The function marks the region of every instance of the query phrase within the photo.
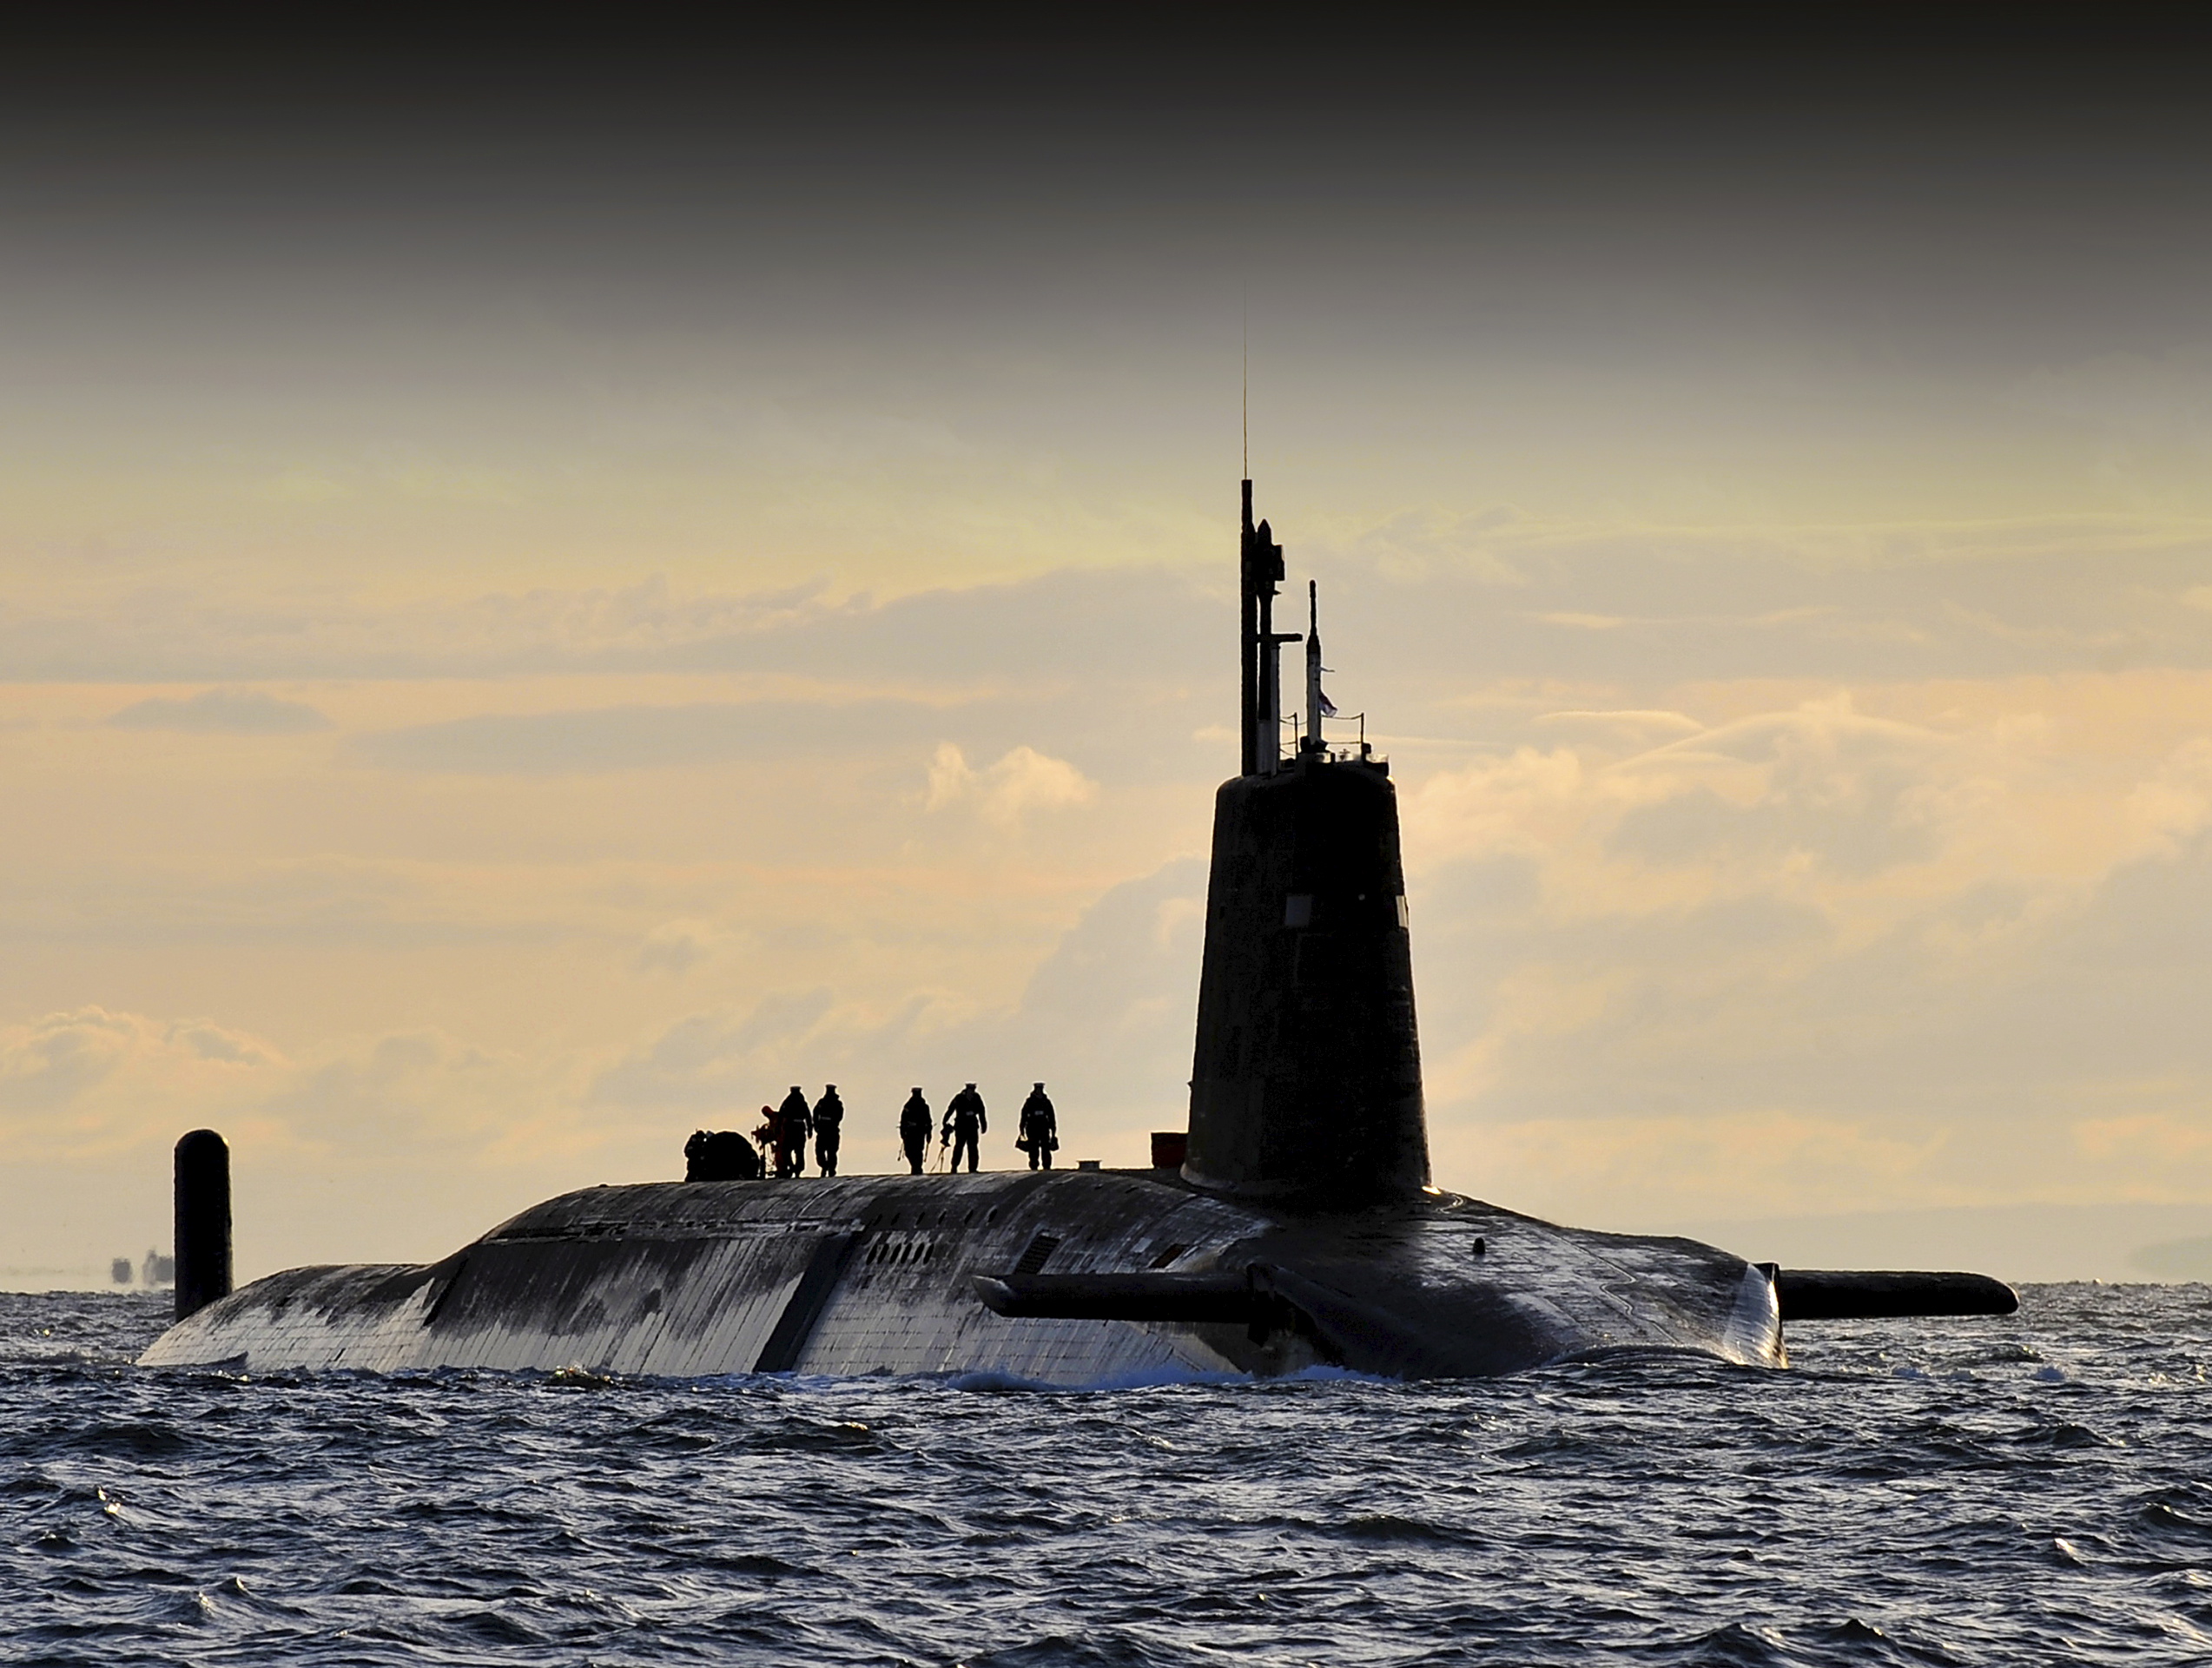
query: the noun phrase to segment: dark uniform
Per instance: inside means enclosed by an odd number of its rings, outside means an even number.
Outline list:
[[[958,1172],[963,1149],[967,1155],[969,1172],[974,1174],[980,1164],[979,1135],[988,1131],[984,1103],[971,1082],[948,1104],[942,1138],[952,1146],[951,1171]]]
[[[920,1088],[915,1086],[902,1110],[900,1124],[901,1143],[913,1175],[922,1175],[928,1144],[934,1121],[931,1110]]]
[[[795,1085],[776,1111],[776,1174],[780,1178],[804,1175],[806,1144],[811,1122],[809,1104],[802,1090]]]
[[[822,1098],[815,1104],[811,1115],[815,1137],[817,1167],[822,1177],[831,1177],[836,1174],[844,1109],[834,1085],[828,1085]]]
[[[1038,1082],[1021,1108],[1017,1146],[1028,1152],[1031,1170],[1053,1168],[1053,1154],[1058,1145],[1055,1111],[1042,1082]]]

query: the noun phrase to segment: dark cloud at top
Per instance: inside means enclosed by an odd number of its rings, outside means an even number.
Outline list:
[[[236,155],[275,130],[329,141],[413,133],[425,148],[463,133],[505,135],[509,165],[553,154],[676,153],[688,140],[706,168],[725,135],[781,135],[780,156],[795,174],[810,159],[863,144],[914,178],[947,154],[997,152],[1010,170],[1026,165],[1002,143],[1013,129],[1047,142],[1047,160],[1072,162],[1083,137],[1163,138],[1241,134],[1247,154],[1299,135],[1342,153],[1379,121],[1390,135],[1426,130],[1444,155],[1454,135],[1513,130],[1558,151],[1610,142],[1662,115],[1653,139],[1762,129],[1787,142],[1822,132],[1887,133],[1898,150],[1931,130],[1985,129],[1984,148],[2034,120],[2058,130],[2093,115],[2136,133],[2156,131],[2188,103],[2198,77],[2186,54],[2212,38],[2212,25],[2186,7],[2114,4],[2057,16],[1936,3],[1920,6],[1562,8],[1466,21],[1396,19],[1311,30],[1278,27],[1232,9],[1055,19],[846,27],[765,23],[630,26],[603,15],[571,29],[544,18],[525,37],[505,27],[374,25],[295,38],[194,18],[171,30],[10,26],[6,82],[15,112],[136,113],[86,156],[126,153],[142,126]],[[1080,179],[1109,177],[1131,157],[1095,149]]]
[[[1238,10],[1200,19],[1149,14],[1119,27],[681,36],[659,30],[535,30],[527,43],[464,28],[327,46],[179,31],[167,38],[20,41],[0,79],[0,192],[17,278],[89,273],[123,291],[138,277],[188,293],[224,280],[301,306],[404,305],[412,285],[527,279],[532,299],[573,318],[711,316],[737,298],[795,319],[887,307],[998,320],[1025,311],[1079,333],[1147,319],[1195,280],[1251,288],[1259,315],[1325,313],[1351,273],[1397,304],[1331,321],[1343,340],[1374,342],[1447,316],[1506,337],[1610,315],[1619,333],[1742,321],[1747,295],[1782,291],[1812,313],[1945,350],[2096,320],[2096,341],[2169,326],[2212,274],[2209,112],[2194,76],[2212,24],[2180,9],[2077,8],[2056,21],[1978,7],[1581,10],[1455,27],[1270,30]]]

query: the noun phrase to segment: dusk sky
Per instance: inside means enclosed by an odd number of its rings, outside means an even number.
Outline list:
[[[1000,1166],[1028,1084],[1051,1083],[1070,1157],[1142,1163],[1146,1131],[1184,1124],[1212,786],[1234,770],[1236,518],[1247,350],[1251,472],[1297,585],[1318,578],[1333,696],[1390,758],[1401,799],[1433,1152],[1440,1184],[1577,1225],[1685,1232],[1800,1263],[1944,1256],[2014,1278],[2212,1271],[2212,131],[2202,29],[2172,14],[1857,7],[1764,36],[1748,11],[1291,48],[1169,23],[1099,39],[338,42],[17,41],[0,65],[0,1285],[103,1277],[108,1258],[168,1245],[169,1144],[204,1124],[234,1145],[241,1279],[297,1263],[431,1259],[553,1191],[680,1175],[685,1136],[835,1080],[848,1104],[847,1170],[889,1170],[903,1095],[981,1084]]]

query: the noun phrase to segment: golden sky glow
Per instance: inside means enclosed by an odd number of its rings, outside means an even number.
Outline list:
[[[169,196],[92,165],[71,198],[18,155],[0,370],[0,1159],[17,1184],[0,1260],[23,1283],[165,1243],[168,1144],[209,1123],[237,1150],[241,1267],[435,1256],[552,1190],[677,1173],[687,1133],[834,1079],[848,1104],[848,1169],[888,1168],[905,1089],[1053,1087],[1072,1155],[1136,1163],[1148,1131],[1182,1123],[1212,785],[1229,769],[1240,335],[1250,333],[1252,473],[1297,578],[1318,576],[1337,700],[1391,754],[1403,801],[1433,1141],[1442,1183],[1578,1223],[1822,1243],[1817,1224],[1893,1211],[2003,1274],[2127,1273],[2129,1248],[2212,1228],[2212,340],[2204,215],[2111,128],[2071,185],[2024,138],[2010,196],[1934,126],[1912,170],[1775,173],[1612,135],[1543,168],[1507,149],[1376,133],[1370,175],[1283,165],[1233,201],[1215,139],[1155,115],[1119,175],[1039,199],[999,148],[946,150],[942,180],[893,188],[848,155],[778,197],[782,154],[744,135],[644,203],[448,133],[466,190],[419,156],[300,210],[279,148],[183,161]]]

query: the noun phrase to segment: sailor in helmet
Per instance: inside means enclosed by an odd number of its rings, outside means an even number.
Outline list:
[[[911,1175],[919,1176],[922,1174],[934,1121],[932,1111],[920,1086],[915,1086],[902,1109],[900,1123],[900,1134],[904,1154],[909,1164]]]
[[[814,1106],[811,1116],[819,1173],[825,1177],[836,1175],[844,1110],[835,1085],[826,1085],[822,1097]]]
[[[780,1177],[802,1177],[805,1168],[807,1139],[810,1131],[811,1117],[808,1099],[802,1089],[795,1084],[776,1111],[776,1175]]]
[[[1053,1168],[1053,1153],[1058,1147],[1055,1111],[1041,1081],[1038,1081],[1020,1110],[1017,1147],[1029,1154],[1029,1166],[1033,1170]]]
[[[950,1170],[958,1172],[963,1150],[967,1153],[969,1172],[974,1174],[980,1164],[979,1136],[988,1130],[984,1103],[972,1081],[948,1103],[942,1134],[944,1142],[952,1148]]]

